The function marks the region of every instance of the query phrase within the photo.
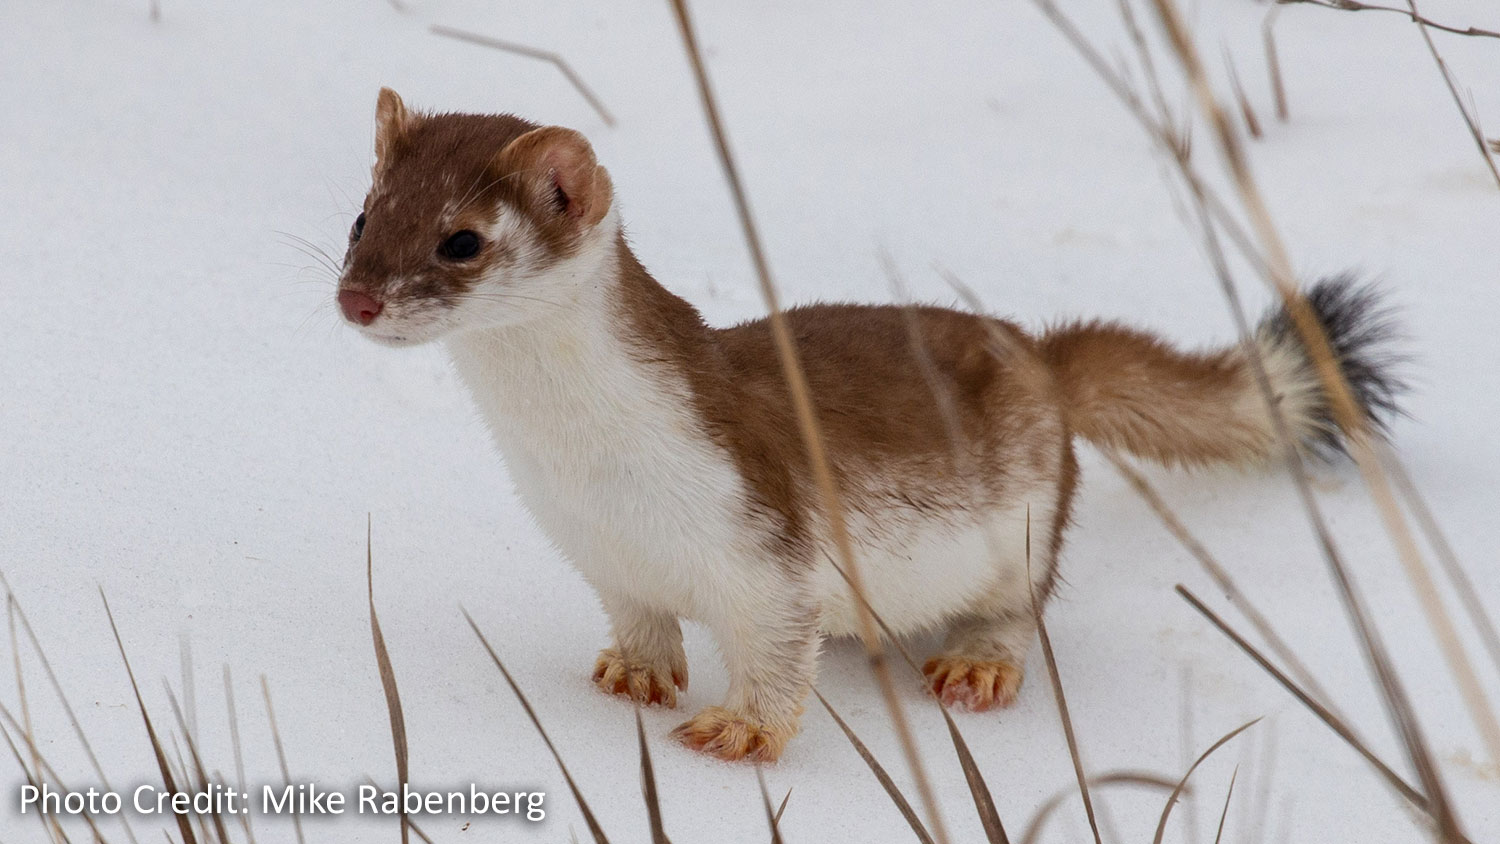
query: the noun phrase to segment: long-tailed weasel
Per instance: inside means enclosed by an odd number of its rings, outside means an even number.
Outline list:
[[[343,314],[370,338],[395,346],[443,339],[495,438],[520,496],[541,527],[599,593],[614,634],[593,670],[599,688],[647,704],[674,706],[689,677],[678,621],[693,619],[712,631],[731,676],[727,699],[694,715],[673,733],[691,747],[725,759],[774,760],[796,732],[823,635],[854,632],[857,606],[831,554],[828,528],[765,319],[722,329],[707,327],[693,306],[661,286],[631,254],[612,200],[612,182],[582,134],[505,115],[419,114],[385,88],[379,93],[373,183],[351,232],[337,299]],[[814,305],[788,311],[822,425],[869,602],[895,633],[946,627],[946,644],[924,667],[932,689],[945,703],[982,711],[1014,701],[1035,627],[1030,596],[1049,594],[1078,476],[1074,436],[1169,465],[1258,462],[1274,449],[1272,426],[1241,346],[1187,354],[1144,332],[1106,322],[1070,322],[1034,336],[1007,322],[936,307]],[[1336,280],[1315,286],[1309,297],[1369,415],[1392,410],[1392,383],[1380,367],[1378,315],[1370,293]],[[1291,429],[1304,445],[1338,444],[1317,376],[1283,315],[1262,321],[1255,340]]]

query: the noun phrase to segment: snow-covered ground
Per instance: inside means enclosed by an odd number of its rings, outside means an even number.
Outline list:
[[[647,840],[631,708],[594,692],[586,676],[606,631],[594,597],[530,523],[439,348],[391,351],[361,340],[335,318],[331,280],[280,233],[305,237],[337,254],[367,182],[375,91],[388,84],[418,108],[515,112],[585,131],[611,171],[636,250],[662,281],[722,324],[763,312],[667,4],[483,0],[167,2],[154,24],[143,0],[0,3],[0,559],[116,787],[153,780],[155,766],[95,587],[104,588],[159,728],[172,721],[161,677],[181,687],[180,638],[191,640],[199,744],[210,767],[233,769],[219,666],[232,666],[250,781],[280,780],[256,676],[268,677],[293,778],[350,790],[365,777],[394,781],[393,753],[365,608],[365,522],[372,514],[375,594],[404,701],[414,784],[428,788],[471,782],[547,792],[547,820],[421,818],[433,840],[561,841],[588,834],[551,758],[459,615],[466,605],[529,695],[613,841]],[[1230,338],[1229,316],[1151,145],[1052,27],[1026,3],[700,3],[697,22],[784,297],[890,300],[877,255],[888,249],[919,299],[952,301],[935,262],[970,282],[993,309],[1033,324],[1072,313],[1121,317],[1198,344]],[[1413,389],[1394,438],[1493,612],[1500,611],[1497,414],[1500,410],[1500,200],[1415,29],[1398,15],[1287,8],[1276,26],[1292,121],[1274,121],[1259,38],[1263,6],[1248,0],[1198,0],[1191,18],[1216,74],[1226,44],[1268,131],[1249,151],[1297,266],[1310,275],[1355,266],[1381,278],[1404,313]],[[1205,765],[1167,840],[1210,841],[1232,770],[1240,768],[1225,840],[1402,842],[1422,837],[1407,811],[1361,760],[1197,617],[1170,589],[1183,581],[1223,609],[1223,597],[1107,465],[1086,452],[1085,485],[1049,624],[1088,770],[1143,769],[1172,777],[1219,735],[1257,715],[1266,719]],[[1281,477],[1151,475],[1388,761],[1408,771],[1287,481]],[[1408,684],[1471,838],[1500,839],[1500,762],[1487,759],[1355,471],[1344,465],[1317,472],[1324,505]],[[783,826],[789,842],[912,841],[898,813],[826,714],[810,708],[801,735],[766,776],[774,800],[792,788]],[[1012,834],[1074,775],[1038,653],[1014,709],[960,719]],[[664,739],[684,712],[646,711],[669,834],[680,843],[767,839],[753,770],[698,758]],[[903,784],[911,783],[857,643],[828,645],[819,686]],[[982,835],[940,718],[913,679],[897,674],[955,842]],[[32,658],[23,677],[42,752],[71,786],[95,779]],[[609,129],[550,65],[437,37],[432,22],[556,50],[568,57],[619,119]],[[1434,35],[1483,115],[1500,122],[1500,40]],[[1097,793],[1118,842],[1148,840],[1164,797],[1132,788]],[[708,638],[689,627],[690,710],[717,701],[727,682]],[[1130,54],[1112,0],[1064,4],[1114,57]],[[309,841],[395,841],[394,822],[346,817],[308,823]],[[42,827],[16,813],[20,771],[6,762],[0,841],[42,840]],[[1422,11],[1438,19],[1500,29],[1492,0],[1428,0]],[[1088,837],[1077,796],[1054,816],[1047,841]],[[255,818],[258,841],[293,840],[285,819]],[[1194,151],[1205,171],[1219,170],[1208,132],[1198,127]],[[14,712],[20,699],[8,669],[0,698]],[[1500,677],[1479,662],[1489,695],[1500,701]],[[169,824],[134,819],[142,842]],[[1270,296],[1246,275],[1246,295],[1260,307]],[[1168,97],[1187,104],[1180,81],[1169,73]]]

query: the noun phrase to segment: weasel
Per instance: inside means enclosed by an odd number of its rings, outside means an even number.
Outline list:
[[[508,115],[426,114],[409,110],[393,90],[380,90],[372,185],[351,231],[336,301],[345,317],[370,339],[396,346],[442,340],[491,431],[521,500],[553,543],[598,591],[614,640],[598,657],[592,680],[606,692],[672,708],[689,680],[679,620],[703,623],[718,643],[730,678],[726,700],[702,710],[673,732],[687,746],[724,759],[776,760],[798,728],[822,636],[854,633],[857,606],[839,569],[766,319],[709,328],[694,307],[659,284],[634,256],[622,232],[609,175],[581,133]],[[1263,462],[1275,449],[1272,424],[1242,345],[1188,354],[1143,331],[1110,322],[1068,322],[1034,335],[1009,322],[943,308],[821,304],[787,311],[810,384],[870,605],[896,634],[944,627],[947,641],[924,668],[931,691],[947,705],[986,711],[1015,701],[1035,626],[1032,601],[1049,597],[1078,479],[1076,437],[1170,466]],[[1308,295],[1372,424],[1392,410],[1393,383],[1380,357],[1382,314],[1372,292],[1340,278],[1313,286]],[[1299,445],[1337,447],[1340,438],[1314,370],[1283,311],[1263,320],[1254,338],[1278,401]]]

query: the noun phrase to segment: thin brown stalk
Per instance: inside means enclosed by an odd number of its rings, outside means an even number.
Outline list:
[[[282,783],[286,786],[291,786],[291,779],[283,745],[275,716],[269,684],[266,677],[263,673],[260,677],[260,685],[274,747],[282,776]],[[298,844],[306,844],[298,813],[292,813],[292,818],[295,834]]]
[[[1283,123],[1289,120],[1289,108],[1274,33],[1274,23],[1280,12],[1280,5],[1273,3],[1268,9],[1262,23],[1262,42],[1278,119]]]
[[[1456,80],[1451,70],[1438,51],[1428,30],[1429,26],[1438,28],[1420,16],[1415,0],[1407,0],[1411,19],[1415,21],[1424,42],[1427,47],[1480,154],[1497,185],[1500,186],[1500,173],[1487,145],[1477,117],[1463,99],[1459,92]],[[1500,37],[1500,33],[1470,30],[1462,34],[1482,34],[1494,37]],[[1493,757],[1500,762],[1500,753]]]
[[[74,791],[62,779],[41,752],[39,747],[34,746],[29,749],[41,766],[38,773],[53,782],[59,791],[65,793]],[[90,829],[96,842],[101,842],[105,840],[91,814],[86,810],[81,813],[85,823]],[[0,715],[8,725],[20,735],[21,731],[20,725],[13,714],[4,706],[0,704]],[[46,819],[56,824],[56,819],[50,816]],[[30,781],[32,772],[26,771]],[[7,732],[6,737],[7,742],[11,742]],[[61,833],[62,829],[58,825],[57,832]],[[17,754],[18,763],[21,759]],[[43,779],[39,775],[37,779]]]
[[[1495,758],[1500,758],[1500,727],[1453,628],[1372,447],[1365,416],[1339,366],[1326,333],[1293,279],[1290,259],[1251,171],[1241,143],[1211,88],[1196,47],[1173,0],[1154,0],[1159,16],[1205,115],[1213,125],[1220,147],[1267,260],[1270,278],[1319,376],[1335,420],[1340,425],[1389,536],[1413,586],[1471,716]],[[1460,829],[1445,795],[1442,779],[1404,689],[1352,583],[1335,554],[1326,554],[1346,606],[1357,628],[1366,656],[1382,689],[1390,714],[1438,810],[1440,831],[1445,838],[1456,839]]]
[[[188,750],[193,767],[190,772],[196,776],[197,787],[199,791],[207,791],[210,781],[209,776],[198,752],[196,740],[190,731],[188,722],[184,716],[184,709],[180,707],[167,682],[163,678],[163,685],[167,693],[169,704]],[[214,826],[214,840],[228,844],[229,838],[220,813],[211,811],[210,815]]]
[[[242,794],[249,794],[245,775],[240,733],[230,666],[226,662],[222,667],[223,682],[230,735],[236,775],[236,786]],[[240,819],[246,838],[247,844],[256,844],[248,812],[240,812]]]
[[[534,710],[514,679],[473,619],[461,607],[461,612],[489,656],[501,673],[553,757],[569,788],[594,839],[597,844],[608,844],[607,837],[597,821],[587,802],[578,788],[561,756],[547,734]]]
[[[435,844],[432,840],[415,821],[408,818],[407,825],[413,834],[427,844]],[[364,778],[365,782],[372,787],[381,790],[382,788],[372,777],[366,774]]]
[[[769,796],[761,767],[756,765],[756,776],[771,835],[771,844],[784,844],[780,833],[779,826],[781,811],[785,808],[786,800],[784,799],[780,809],[773,813],[771,808]],[[786,798],[789,799],[790,790]]]
[[[787,807],[793,789],[789,788],[788,791],[779,805],[773,817],[773,826],[779,826],[782,817]]]
[[[1008,839],[990,790],[967,743],[947,707],[936,694],[930,698],[936,703],[947,727],[983,828],[989,844],[1008,844]],[[863,595],[856,593],[856,597],[871,614],[882,632],[917,678],[925,683],[925,675],[912,656],[884,620],[865,599]],[[830,563],[848,583],[847,575],[838,564],[830,559]]]
[[[1148,772],[1132,771],[1113,771],[1090,777],[1089,783],[1092,790],[1107,786],[1137,786],[1171,791],[1176,784],[1174,780]],[[1035,844],[1049,818],[1062,803],[1076,792],[1075,785],[1058,790],[1036,808],[1019,844]]]
[[[84,751],[95,774],[104,790],[111,792],[115,790],[101,766],[74,710],[58,679],[49,659],[18,598],[14,593],[4,575],[0,572],[0,588],[4,589],[8,604],[14,607],[15,615],[41,665],[55,696],[62,706],[74,734]],[[127,838],[133,844],[137,841],[126,815],[122,812],[119,817]]]
[[[1183,767],[1191,763],[1191,749],[1197,745],[1194,737],[1192,695],[1192,673],[1190,664],[1185,663],[1181,668],[1181,691],[1179,729],[1179,746]],[[1183,809],[1184,824],[1189,840],[1197,840],[1199,829],[1196,794],[1189,793]]]
[[[1243,88],[1231,53],[1226,45],[1224,49],[1224,58],[1232,91],[1247,129],[1252,137],[1258,139],[1263,135],[1260,122]]]
[[[1221,737],[1197,758],[1174,787],[1163,808],[1152,844],[1161,844],[1165,834],[1166,825],[1172,809],[1180,796],[1184,791],[1191,776],[1206,759],[1225,744],[1241,733],[1261,720],[1257,717],[1232,730]]]
[[[1031,575],[1031,538],[1030,509],[1028,505],[1025,543],[1027,580],[1031,603],[1041,647],[1064,732],[1084,809],[1096,844],[1102,844],[1101,838],[1080,751],[1056,661]]]
[[[690,62],[704,112],[726,178],[764,302],[769,310],[769,321],[783,375],[788,388],[813,477],[837,554],[856,595],[863,595],[863,583],[848,533],[844,508],[833,473],[797,346],[779,303],[779,298],[720,114],[685,0],[671,0],[687,56]],[[860,633],[867,652],[869,663],[883,696],[890,719],[937,841],[946,844],[948,840],[936,796],[923,767],[918,748],[899,700],[876,626],[863,601],[857,601]]]
[[[1232,774],[1230,782],[1227,790],[1223,808],[1215,839],[1213,844],[1219,844],[1222,840],[1229,809],[1239,768],[1237,765]]]
[[[371,536],[372,523],[367,515],[367,590],[370,625],[379,674],[387,708],[395,757],[398,785],[404,790],[409,780],[409,751],[404,720],[404,713],[393,667],[379,621],[373,597],[373,558]],[[402,844],[409,844],[409,818],[403,801],[399,811]]]
[[[1475,629],[1494,664],[1496,674],[1500,676],[1500,634],[1480,597],[1481,593],[1465,570],[1410,475],[1401,463],[1393,459],[1386,459],[1385,464],[1399,492],[1434,552]]]
[[[635,713],[641,766],[643,798],[647,808],[652,844],[670,844],[670,840],[665,833],[657,784],[646,738],[639,705],[636,706]]]
[[[859,755],[872,772],[922,844],[933,844],[933,838],[906,798],[889,774],[864,743],[816,688],[813,693],[831,716]]]
[[[1143,474],[1109,448],[1101,448],[1101,452],[1106,459],[1148,505],[1168,530],[1199,564],[1230,601],[1251,624],[1275,654],[1283,661],[1302,684],[1327,706],[1332,707],[1332,698],[1254,604],[1245,596],[1227,570],[1186,527]]]
[[[40,770],[34,773],[12,738],[9,731],[0,724],[0,732],[15,758],[25,777],[27,784],[39,789],[42,784],[40,780]],[[39,811],[37,818],[49,840],[55,844],[59,842],[66,843],[67,837],[57,820],[48,813]]]
[[[1402,9],[1397,7],[1368,4],[1354,0],[1275,0],[1280,5],[1304,4],[1345,11],[1381,11],[1399,14],[1420,25],[1459,35],[1495,38],[1500,38],[1500,32],[1473,27],[1461,27],[1443,24],[1421,16],[1415,9]]]
[[[1391,787],[1421,812],[1436,821],[1436,816],[1428,798],[1407,782],[1371,750],[1342,719],[1320,704],[1231,627],[1184,586],[1178,583],[1176,590],[1185,600],[1320,720],[1373,767]]]
[[[607,126],[615,127],[616,121],[601,99],[573,68],[569,62],[558,53],[503,40],[496,39],[466,31],[435,24],[428,28],[433,34],[552,63],[597,113]]]
[[[177,792],[177,787],[168,761],[146,708],[123,645],[123,641],[120,635],[106,597],[101,586],[100,594],[122,661],[126,669],[138,709],[141,715],[165,787],[168,792]],[[183,844],[197,844],[197,838],[185,815],[177,814],[175,818]]]

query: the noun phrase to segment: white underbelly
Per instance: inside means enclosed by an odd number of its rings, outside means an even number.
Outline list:
[[[956,517],[917,516],[906,512],[853,517],[850,522],[856,560],[868,601],[895,633],[910,633],[929,629],[981,604],[994,605],[996,601],[1024,607],[1027,600],[1026,504],[979,513],[963,513]],[[847,582],[831,561],[838,557],[830,546],[814,574],[814,591],[821,607],[820,626],[829,635],[848,635],[860,633],[856,603]],[[1044,508],[1031,508],[1034,541],[1046,535],[1044,518],[1050,520],[1051,502]],[[1033,570],[1033,581],[1040,581],[1046,572]],[[1042,568],[1042,556],[1036,555],[1035,569]]]

